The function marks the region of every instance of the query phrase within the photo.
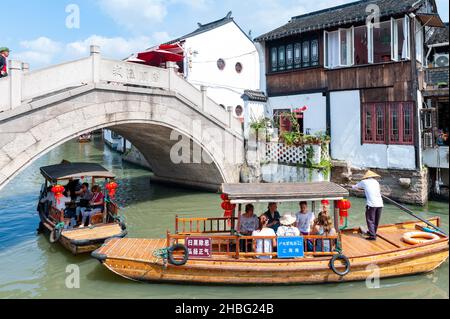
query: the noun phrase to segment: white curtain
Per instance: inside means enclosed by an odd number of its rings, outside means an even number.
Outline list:
[[[340,61],[339,40],[339,31],[334,31],[336,32],[332,32],[328,33],[328,42],[327,51],[328,57],[328,64],[330,68],[334,68],[339,66],[340,65]]]

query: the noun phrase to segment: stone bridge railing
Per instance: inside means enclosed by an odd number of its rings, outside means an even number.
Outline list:
[[[187,100],[196,107],[198,111],[211,116],[233,131],[241,134],[242,128],[240,122],[232,116],[231,110],[226,110],[210,99],[207,95],[206,88],[198,89],[186,81],[178,74],[176,65],[169,62],[166,69],[120,61],[106,59],[101,56],[99,47],[91,45],[91,53],[89,57],[39,70],[30,72],[28,64],[17,61],[9,61],[9,76],[0,80],[0,113],[9,111],[40,98],[47,96],[69,89],[97,83],[129,86],[134,86],[171,91]]]

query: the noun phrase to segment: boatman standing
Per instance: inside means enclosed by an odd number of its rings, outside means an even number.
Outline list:
[[[377,236],[377,232],[381,216],[382,210],[384,206],[379,183],[376,178],[381,178],[381,176],[369,170],[363,177],[362,181],[352,187],[353,189],[358,190],[364,190],[367,202],[366,211],[366,218],[368,229],[367,236],[366,240],[376,240]]]
[[[9,49],[5,47],[1,47],[3,48],[0,48],[0,78],[6,77],[8,75],[7,72],[7,59],[9,55]]]

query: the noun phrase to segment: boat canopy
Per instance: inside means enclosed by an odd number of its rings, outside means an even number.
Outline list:
[[[66,162],[61,164],[53,165],[40,168],[41,173],[48,181],[55,182],[61,180],[79,179],[82,177],[105,178],[115,178],[115,175],[102,166],[98,164],[94,163],[70,163]]]
[[[311,183],[272,183],[250,184],[222,184],[222,193],[228,195],[232,204],[242,204],[260,202],[264,203],[273,202],[317,201],[326,200],[340,200],[349,196],[349,192],[344,188],[334,183],[328,182],[315,182]]]

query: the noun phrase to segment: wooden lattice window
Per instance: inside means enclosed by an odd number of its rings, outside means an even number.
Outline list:
[[[390,102],[388,103],[364,103],[362,109],[362,137],[363,143],[370,144],[385,144],[414,145],[414,111],[412,102]]]

